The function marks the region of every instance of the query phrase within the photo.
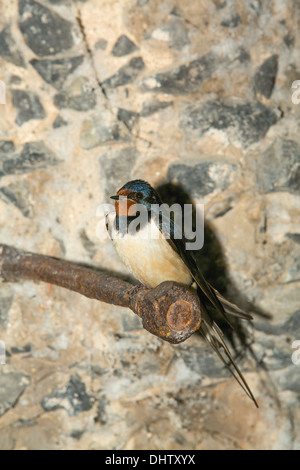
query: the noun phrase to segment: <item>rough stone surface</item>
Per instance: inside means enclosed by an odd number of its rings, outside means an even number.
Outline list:
[[[16,370],[7,366],[1,364],[0,383],[0,416],[7,412],[10,409],[15,406],[26,387],[28,385],[29,379],[22,371]]]
[[[125,128],[122,124],[115,120],[111,120],[111,115],[105,111],[99,115],[95,115],[88,119],[84,121],[82,127],[80,136],[80,140],[82,148],[86,149],[90,149],[102,144],[115,142],[119,141],[123,141],[130,140],[130,136]]]
[[[24,67],[25,63],[17,45],[12,35],[9,27],[5,27],[0,33],[0,57],[2,57],[6,60],[18,66]]]
[[[32,217],[33,215],[32,210],[32,206],[28,200],[30,195],[26,182],[21,182],[19,183],[11,184],[5,187],[0,188],[0,198],[4,200],[4,202],[10,203],[17,207],[22,213],[26,217]]]
[[[238,14],[234,14],[231,16],[229,16],[221,21],[221,26],[228,28],[236,28],[242,21],[239,15]]]
[[[44,60],[32,59],[30,62],[31,64],[37,71],[46,82],[50,84],[54,87],[58,89],[62,88],[69,74],[71,74],[82,62],[85,57],[81,55],[76,57],[57,59],[42,59]]]
[[[25,41],[29,48],[35,53],[40,56],[51,55],[67,50],[73,46],[72,29],[71,23],[63,18],[52,10],[33,0],[19,0],[19,26]]]
[[[284,139],[278,139],[258,158],[258,163],[257,174],[259,182],[263,191],[267,192],[274,191],[285,191],[294,192],[300,194],[300,145],[295,141]]]
[[[235,142],[238,141],[247,146],[262,139],[265,135],[271,125],[275,124],[277,120],[276,114],[271,110],[259,103],[241,102],[234,102],[226,103],[218,101],[209,101],[202,104],[189,106],[184,111],[181,126],[189,134],[196,131],[197,137],[201,137],[208,132],[216,132],[225,133],[225,138]]]
[[[21,152],[21,153],[11,158],[3,159],[3,165],[2,170],[4,174],[22,174],[26,173],[31,172],[38,168],[43,168],[48,165],[54,165],[58,163],[57,159],[53,152],[41,141],[35,142],[26,142]]]
[[[165,450],[208,449],[300,449],[299,375],[300,371],[300,284],[300,105],[292,101],[292,83],[300,78],[299,0],[233,1],[124,0],[120,2],[53,0],[2,0],[0,7],[0,80],[6,87],[5,104],[0,104],[0,241],[23,249],[70,260],[130,278],[105,234],[101,204],[111,203],[110,197],[129,179],[142,178],[155,185],[167,202],[193,203],[196,215],[198,204],[205,204],[204,248],[195,254],[205,276],[213,285],[254,316],[253,323],[240,322],[235,331],[226,331],[227,340],[261,407],[257,411],[198,333],[179,345],[168,344],[144,331],[140,319],[129,310],[90,300],[58,287],[30,282],[0,284],[0,341],[6,348],[6,364],[0,364],[0,449],[161,449]]]
[[[106,152],[101,154],[99,160],[101,171],[103,178],[102,182],[103,188],[107,195],[110,196],[116,193],[116,181],[120,188],[124,180],[124,176],[128,176],[128,181],[130,178],[130,170],[134,165],[136,160],[137,154],[135,147],[125,147],[124,149],[112,151],[108,154]]]
[[[156,74],[145,78],[142,82],[141,87],[146,91],[158,92],[170,94],[189,94],[198,91],[203,82],[210,77],[217,68],[219,60],[211,53],[206,54],[206,55],[187,64],[182,65],[168,72]]]
[[[13,293],[9,285],[2,285],[0,289],[0,331],[7,328],[9,320],[9,312],[13,302]]]
[[[55,106],[59,109],[69,108],[78,111],[87,111],[96,107],[96,99],[95,94],[90,85],[88,78],[82,77],[74,80],[63,92],[59,93],[54,96],[54,102]]]
[[[85,384],[81,381],[79,376],[78,375],[74,376],[71,376],[66,386],[60,389],[55,388],[50,395],[43,398],[41,404],[44,410],[48,412],[63,408],[67,411],[69,415],[76,415],[80,412],[87,411],[91,409],[93,405],[93,399],[86,392],[86,388]]]
[[[67,121],[66,121],[61,117],[63,116],[58,115],[57,116],[54,121],[53,124],[53,128],[55,128],[55,129],[66,125],[68,124]]]
[[[121,57],[130,54],[136,50],[138,50],[137,49],[136,45],[125,35],[123,35],[118,38],[112,50],[112,55],[116,57]]]
[[[215,162],[211,161],[200,163],[193,161],[189,165],[183,164],[174,164],[169,166],[168,175],[168,179],[173,183],[178,184],[193,197],[203,197],[211,193],[224,191],[237,177],[237,167],[236,165],[224,162]]]
[[[16,123],[20,126],[24,123],[32,119],[44,119],[46,115],[45,111],[43,107],[37,94],[32,92],[28,92],[24,90],[20,90],[16,89],[11,91],[13,98],[13,104],[17,111]]]
[[[254,85],[257,92],[260,93],[267,98],[271,96],[275,82],[278,69],[278,55],[275,54],[270,57],[264,61],[262,65],[259,67],[254,76]]]
[[[170,14],[170,21],[167,21],[163,27],[155,29],[144,34],[146,39],[158,39],[166,42],[167,44],[175,49],[179,50],[183,48],[189,43],[189,32],[183,22],[181,17],[176,15],[176,11],[174,11],[174,17]]]
[[[120,121],[122,121],[129,130],[132,130],[137,122],[139,115],[139,114],[133,111],[128,110],[120,108],[118,111],[118,115],[117,116]]]
[[[157,112],[161,109],[167,108],[168,106],[172,106],[173,102],[169,101],[149,100],[151,101],[145,102],[144,101],[143,106],[140,115],[143,117],[147,117]]]
[[[109,88],[114,88],[129,84],[133,82],[138,76],[144,68],[144,63],[142,57],[135,57],[129,61],[129,63],[120,68],[117,73],[105,80],[103,84],[104,89]]]

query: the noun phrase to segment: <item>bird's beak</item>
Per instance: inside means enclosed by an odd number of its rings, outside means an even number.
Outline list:
[[[130,199],[130,193],[131,195],[135,192],[133,191],[129,191],[125,189],[120,189],[117,193],[116,195],[110,196],[110,198],[119,201],[117,200],[128,198],[129,201]]]

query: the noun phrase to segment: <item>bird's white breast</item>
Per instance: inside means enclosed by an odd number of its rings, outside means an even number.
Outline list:
[[[192,281],[191,273],[178,254],[172,248],[166,239],[164,238],[156,224],[152,221],[141,230],[133,234],[127,233],[122,237],[120,233],[113,229],[110,222],[109,231],[117,252],[125,265],[139,281],[149,288],[155,287],[162,282],[168,280],[190,285]]]

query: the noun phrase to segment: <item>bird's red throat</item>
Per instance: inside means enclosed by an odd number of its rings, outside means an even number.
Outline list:
[[[130,191],[125,189],[121,189],[116,193],[120,196],[124,196],[128,199],[122,198],[120,199],[115,201],[115,206],[116,212],[118,216],[128,216],[130,207],[136,204],[136,201],[130,199],[130,195],[134,193],[134,191]]]

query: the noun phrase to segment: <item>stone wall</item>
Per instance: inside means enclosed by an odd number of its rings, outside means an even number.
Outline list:
[[[0,365],[0,449],[291,449],[300,447],[299,419],[300,367],[292,362],[293,342],[300,339],[300,134],[300,106],[296,89],[290,89],[295,80],[300,80],[300,6],[298,0],[210,0],[182,2],[178,0],[2,0],[0,7],[0,79],[6,86],[6,104],[0,104],[0,243],[105,269],[116,274],[128,275],[108,239],[99,239],[97,207],[129,179],[142,178],[159,188],[166,201],[204,203],[206,220],[205,243],[198,259],[207,278],[230,298],[255,316],[251,324],[242,324],[228,340],[261,407],[257,410],[202,339],[196,334],[184,343],[173,346],[147,333],[130,310],[103,304],[50,285],[29,282],[0,285],[0,338],[6,345],[6,365]]]

